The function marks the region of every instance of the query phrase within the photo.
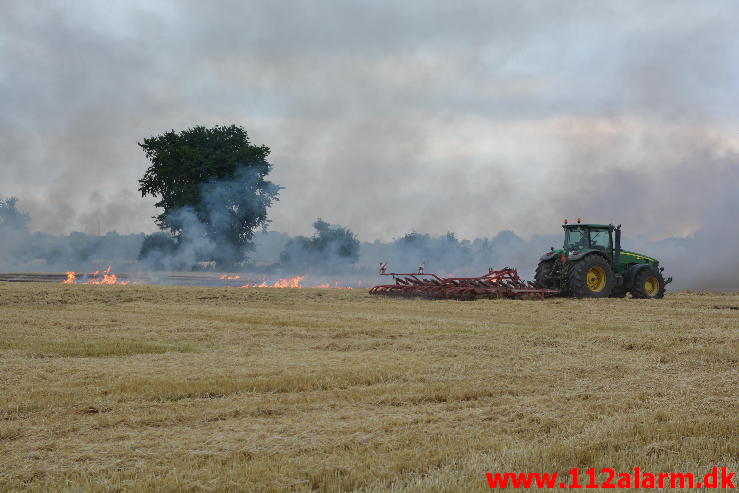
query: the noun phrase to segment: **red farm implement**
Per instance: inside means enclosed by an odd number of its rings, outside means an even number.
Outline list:
[[[440,277],[431,273],[425,273],[422,266],[414,273],[386,273],[387,263],[380,263],[380,275],[393,276],[394,284],[377,285],[370,289],[369,293],[375,295],[445,299],[472,300],[479,298],[542,298],[558,294],[558,290],[541,288],[532,282],[521,280],[516,270],[507,267],[500,270],[490,269],[488,273],[479,277]]]

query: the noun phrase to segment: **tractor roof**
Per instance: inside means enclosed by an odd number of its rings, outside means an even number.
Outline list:
[[[612,224],[601,224],[583,223],[579,224],[575,223],[576,224],[563,224],[563,228],[576,228],[583,227],[587,228],[606,229],[612,229],[614,228]]]

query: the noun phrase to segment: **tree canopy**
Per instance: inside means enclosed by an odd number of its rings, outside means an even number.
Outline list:
[[[268,225],[267,210],[278,197],[280,187],[265,179],[273,167],[267,160],[270,150],[267,146],[251,144],[245,129],[237,125],[208,127],[198,126],[179,132],[171,131],[145,139],[140,145],[151,164],[139,181],[141,196],[152,196],[159,199],[156,205],[164,210],[154,218],[159,227],[170,231],[182,241],[189,239],[200,241],[204,237],[212,243],[214,257],[217,261],[228,264],[241,260],[245,251],[250,246],[255,229]]]

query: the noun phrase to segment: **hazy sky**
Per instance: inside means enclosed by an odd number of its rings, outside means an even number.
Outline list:
[[[562,217],[623,224],[627,232],[655,238],[691,234],[707,224],[739,215],[739,7],[735,1],[436,1],[232,1],[36,2],[3,0],[0,11],[0,197],[15,195],[32,216],[32,228],[46,232],[153,231],[153,201],[140,199],[136,183],[148,164],[136,142],[169,129],[179,130],[198,124],[240,124],[248,130],[253,142],[272,148],[273,181],[285,187],[270,214],[275,230],[308,234],[316,217],[351,227],[363,240],[388,239],[415,230],[437,234],[452,230],[464,237],[488,236],[507,228],[524,235],[558,232]]]

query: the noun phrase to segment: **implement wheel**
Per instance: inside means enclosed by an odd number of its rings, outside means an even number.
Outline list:
[[[596,254],[592,254],[572,263],[569,279],[569,284],[572,295],[578,298],[605,298],[610,296],[615,283],[615,276],[608,262],[602,257]]]
[[[655,268],[650,266],[639,271],[634,279],[634,283],[631,289],[632,296],[635,298],[650,299],[656,299],[663,298],[665,291],[665,282],[663,277],[659,271]]]

